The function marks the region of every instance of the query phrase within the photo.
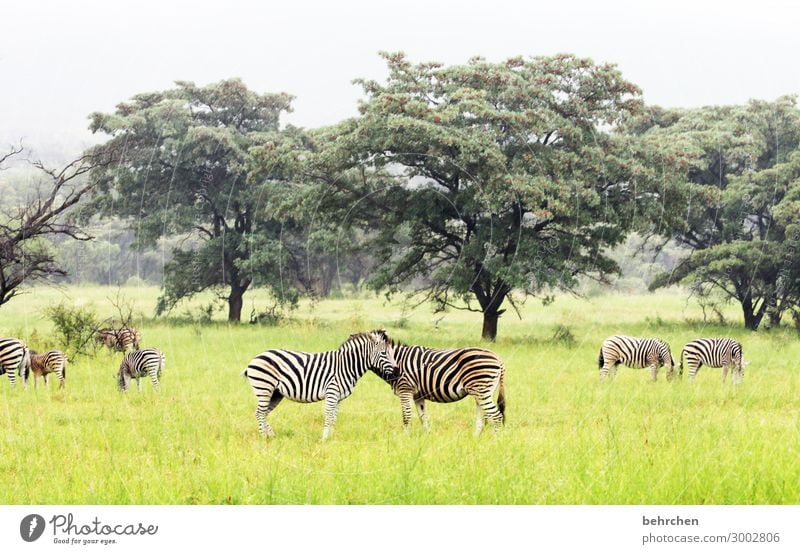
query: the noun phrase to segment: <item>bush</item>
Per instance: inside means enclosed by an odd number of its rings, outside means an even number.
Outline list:
[[[44,311],[45,316],[54,324],[55,334],[62,350],[67,354],[68,358],[73,358],[79,355],[89,353],[94,344],[93,337],[100,324],[94,309],[90,306],[84,307],[71,306],[64,303],[48,307]]]
[[[562,324],[557,325],[552,338],[553,342],[569,347],[573,347],[577,341],[569,327]]]

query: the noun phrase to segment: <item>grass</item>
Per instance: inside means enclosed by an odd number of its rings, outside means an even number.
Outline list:
[[[341,406],[333,441],[320,443],[323,404],[282,403],[269,417],[278,437],[268,441],[257,435],[254,394],[240,374],[249,360],[264,349],[280,346],[313,351],[334,348],[352,332],[385,325],[392,336],[406,342],[445,346],[479,344],[480,320],[477,314],[454,312],[441,320],[425,308],[411,310],[370,297],[303,304],[294,321],[280,327],[181,323],[150,319],[158,290],[146,287],[123,290],[142,315],[143,345],[160,347],[168,356],[160,395],[146,382],[141,393],[117,394],[113,376],[122,356],[108,353],[71,362],[66,389],[11,389],[5,376],[0,383],[0,413],[5,425],[0,440],[0,503],[7,504],[350,504],[800,504],[797,462],[800,457],[800,340],[792,328],[752,333],[738,326],[703,325],[700,310],[676,291],[644,296],[606,296],[586,300],[560,296],[551,307],[528,302],[522,321],[508,315],[500,321],[500,338],[492,347],[507,365],[507,425],[501,434],[473,437],[474,401],[429,405],[432,430],[425,434],[416,418],[410,436],[401,430],[399,401],[379,378],[368,373]],[[602,338],[615,333],[660,336],[670,343],[677,360],[683,343],[699,336],[730,335],[742,341],[748,365],[743,386],[721,385],[719,369],[702,368],[694,384],[649,382],[647,371],[621,367],[612,385],[598,384],[597,352]],[[102,317],[113,315],[108,300],[116,291],[92,286],[61,289],[38,288],[0,308],[0,334],[44,341],[51,328],[41,317],[42,307],[66,298],[75,303],[93,303]],[[569,331],[574,340],[553,340]],[[725,316],[736,322],[738,315],[733,308]]]

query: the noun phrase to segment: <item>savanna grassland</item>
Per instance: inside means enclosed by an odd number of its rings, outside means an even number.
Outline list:
[[[415,416],[411,435],[402,432],[399,402],[387,385],[369,372],[341,405],[333,440],[321,443],[323,405],[283,402],[269,417],[278,437],[269,441],[258,435],[254,414],[255,398],[241,372],[253,356],[268,348],[282,347],[313,351],[335,348],[352,332],[385,326],[392,337],[407,342],[446,347],[480,344],[480,316],[456,311],[442,319],[423,306],[414,310],[372,296],[302,304],[292,321],[279,326],[230,325],[221,321],[201,325],[185,319],[150,320],[158,291],[152,287],[122,289],[142,316],[143,345],[161,348],[168,357],[160,395],[145,381],[142,392],[117,393],[114,376],[122,355],[105,352],[70,361],[65,392],[54,386],[12,390],[5,376],[0,382],[0,504],[222,504],[226,503],[525,504],[798,504],[800,495],[800,338],[791,327],[755,333],[744,331],[734,308],[727,314],[729,325],[703,323],[701,310],[678,291],[643,296],[560,297],[547,308],[532,300],[523,309],[523,320],[509,313],[501,319],[498,342],[490,346],[506,361],[507,423],[502,433],[473,436],[475,406],[471,399],[448,405],[429,404],[432,430],[425,434]],[[676,360],[685,341],[702,336],[733,336],[742,342],[748,366],[742,386],[721,385],[721,370],[703,367],[694,384],[649,380],[647,371],[621,367],[613,384],[598,383],[597,353],[603,337],[617,333],[658,336],[670,342]],[[36,288],[0,308],[0,335],[24,337],[33,348],[58,347],[46,339],[51,328],[41,309],[65,298],[77,304],[92,303],[103,318],[114,314],[108,299],[117,289],[71,287],[64,289]],[[559,325],[566,326],[575,341],[553,339]]]

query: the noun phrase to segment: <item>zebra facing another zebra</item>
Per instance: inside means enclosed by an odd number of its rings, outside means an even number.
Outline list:
[[[397,343],[393,344],[395,359],[400,370],[399,375],[395,380],[382,376],[400,399],[404,429],[409,430],[413,400],[424,429],[428,430],[430,426],[425,406],[425,400],[441,403],[455,402],[471,395],[476,401],[476,435],[481,432],[486,422],[490,422],[496,432],[505,421],[504,365],[496,354],[488,350],[473,347],[443,350]],[[497,402],[492,398],[497,391]]]
[[[16,381],[18,377],[22,378],[23,385],[27,387],[28,369],[30,365],[30,352],[24,342],[18,339],[12,338],[0,338],[0,375],[7,373],[12,387],[16,386]]]
[[[118,389],[125,393],[129,388],[132,379],[136,379],[138,391],[141,392],[141,378],[149,375],[155,390],[158,391],[160,387],[159,379],[162,371],[165,365],[165,355],[160,350],[153,348],[149,348],[132,352],[125,355],[119,369],[117,376]]]
[[[36,388],[39,376],[43,378],[45,385],[48,385],[48,374],[55,373],[59,380],[59,388],[64,388],[65,384],[67,363],[67,358],[65,354],[58,350],[51,350],[47,352],[39,354],[34,351],[30,351],[30,372],[25,373],[33,373],[34,385]]]
[[[599,354],[600,379],[604,382],[610,372],[612,379],[615,375],[617,366],[621,363],[631,368],[640,368],[649,367],[652,380],[656,381],[659,366],[667,366],[667,379],[672,380],[674,372],[675,362],[672,356],[669,345],[663,340],[656,338],[641,338],[626,336],[613,336],[608,338],[602,343]]]
[[[732,369],[732,380],[736,385],[743,381],[745,363],[741,344],[732,338],[702,338],[691,341],[685,345],[681,353],[679,375],[683,375],[684,357],[687,364],[688,381],[692,382],[702,365],[717,368],[722,368],[722,383],[726,381],[728,370]]]
[[[357,381],[370,369],[386,380],[392,381],[398,377],[399,370],[395,361],[392,344],[384,329],[367,332],[353,334],[336,350],[312,353],[278,349],[268,350],[253,358],[243,373],[248,380],[257,399],[256,419],[260,433],[274,437],[274,431],[265,419],[284,397],[297,402],[307,403],[325,400],[322,440],[328,439],[334,429],[339,403],[351,394]]]

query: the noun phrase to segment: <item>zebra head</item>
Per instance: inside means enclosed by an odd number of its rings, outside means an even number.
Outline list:
[[[368,368],[377,374],[383,379],[390,382],[396,381],[399,376],[400,371],[394,357],[394,351],[392,342],[384,329],[378,329],[370,332],[354,334],[349,337],[348,342],[355,340],[363,344],[365,348],[366,359]]]

